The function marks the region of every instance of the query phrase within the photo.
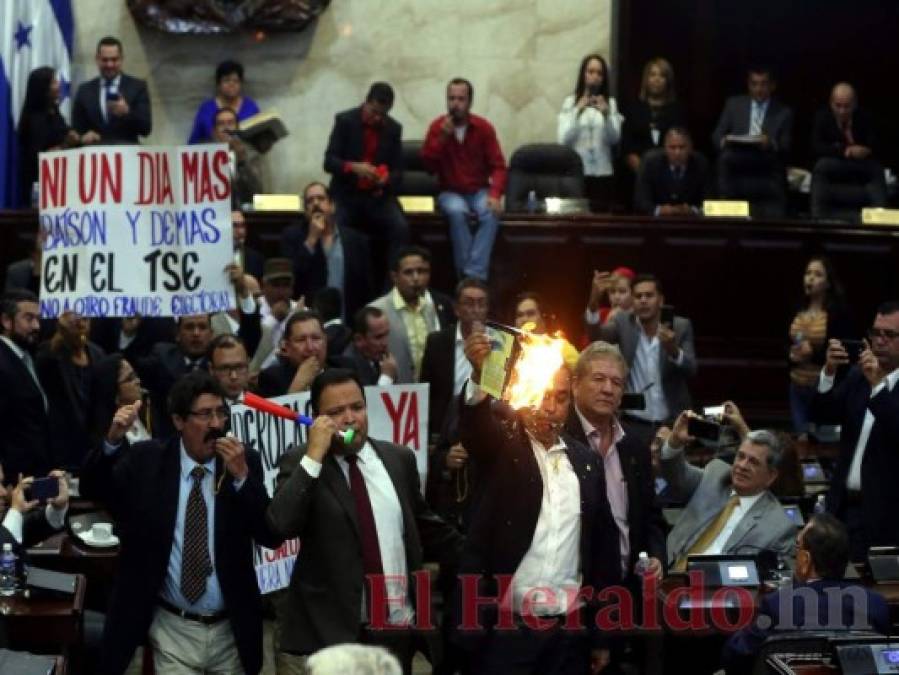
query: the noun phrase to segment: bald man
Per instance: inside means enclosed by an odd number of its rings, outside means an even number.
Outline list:
[[[816,115],[811,144],[815,159],[826,157],[861,160],[873,158],[874,138],[874,131],[870,118],[858,106],[856,92],[850,83],[840,82],[833,87],[828,106],[820,109]]]

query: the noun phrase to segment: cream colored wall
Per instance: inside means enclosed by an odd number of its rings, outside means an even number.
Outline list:
[[[136,26],[123,0],[75,0],[76,47],[75,83],[96,76],[93,58],[96,41],[105,34],[117,35],[125,45],[125,72],[148,80],[153,104],[153,131],[148,144],[177,144],[186,140],[197,105],[212,93],[215,64],[226,58],[237,58],[246,68],[245,90],[266,110],[278,110],[291,134],[275,146],[266,159],[269,190],[294,193],[306,182],[324,177],[321,161],[335,112],[360,104],[370,82],[384,79],[393,85],[397,96],[392,114],[404,127],[404,139],[422,138],[431,119],[442,112],[445,81],[457,74],[469,78],[475,86],[474,111],[494,122],[507,158],[519,144],[555,140],[555,118],[563,98],[572,88],[581,57],[592,50],[609,55],[611,0],[453,0],[334,0],[317,24],[301,34],[272,35],[258,41],[249,36],[176,36]]]

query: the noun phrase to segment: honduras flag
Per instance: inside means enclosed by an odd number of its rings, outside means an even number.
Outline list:
[[[61,111],[66,119],[70,119],[71,102],[70,91],[74,28],[71,0],[0,0],[0,207],[21,206],[20,201],[18,140],[16,132],[26,93],[28,77],[32,70],[45,65],[55,68],[61,87]]]

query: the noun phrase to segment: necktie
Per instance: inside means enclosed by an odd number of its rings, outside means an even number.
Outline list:
[[[181,572],[181,591],[187,601],[193,604],[202,596],[206,589],[206,579],[213,571],[208,546],[208,521],[207,506],[200,487],[207,470],[200,466],[195,466],[190,475],[194,481],[188,497],[185,517]]]
[[[114,80],[104,80],[104,96],[103,105],[101,106],[101,110],[104,121],[108,122],[108,116],[107,103],[109,100],[111,95],[114,95]]]
[[[739,502],[739,496],[733,495],[716,517],[707,527],[697,539],[687,552],[675,564],[674,571],[681,572],[685,570],[688,556],[694,554],[702,554],[715,540],[719,536]]]
[[[375,520],[364,478],[358,466],[358,455],[352,454],[344,456],[349,468],[350,490],[354,500],[362,547],[363,567],[365,575],[379,575],[371,580],[372,586],[365,583],[366,597],[370,597],[370,588],[377,582],[383,586],[383,569]],[[368,606],[371,612],[371,601]]]
[[[35,384],[41,395],[45,413],[48,412],[48,402],[47,398],[36,372],[33,359],[29,353],[23,352],[22,360],[26,368],[29,372]]]

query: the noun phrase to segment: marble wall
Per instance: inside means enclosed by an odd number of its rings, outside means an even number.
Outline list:
[[[397,95],[392,114],[404,127],[404,139],[422,138],[431,119],[443,112],[445,81],[458,74],[471,80],[475,86],[474,111],[495,123],[507,159],[521,143],[555,141],[556,115],[563,99],[573,87],[580,58],[592,50],[609,55],[612,0],[454,0],[335,0],[316,24],[300,34],[257,36],[181,36],[164,34],[136,25],[122,0],[78,0],[74,3],[76,30],[75,83],[96,76],[93,58],[97,39],[106,34],[118,35],[125,45],[125,72],[148,79],[153,105],[153,131],[148,144],[176,144],[186,140],[197,105],[214,91],[214,65],[226,58],[237,58],[246,68],[245,90],[266,110],[278,110],[290,132],[266,157],[267,188],[274,192],[297,192],[307,181],[323,178],[322,157],[335,112],[360,104],[371,81],[385,80],[393,84]]]

